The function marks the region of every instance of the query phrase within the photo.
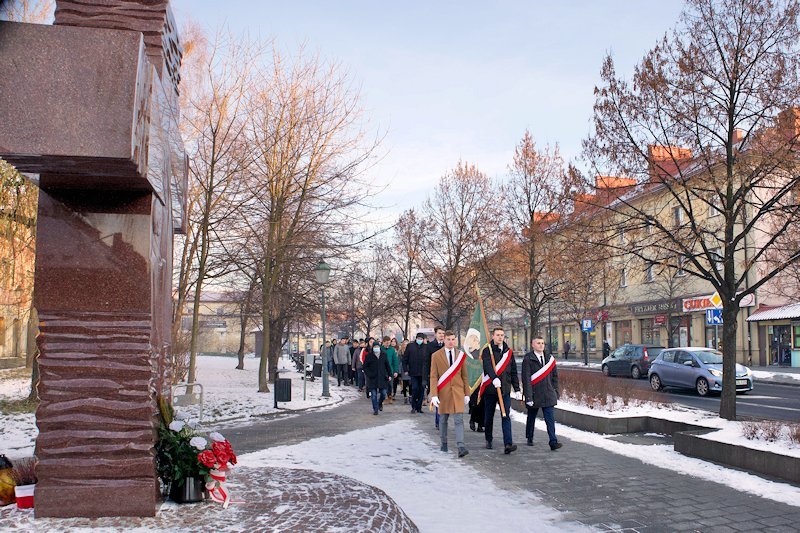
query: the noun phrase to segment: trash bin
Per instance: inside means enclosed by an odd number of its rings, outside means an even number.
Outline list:
[[[287,378],[279,378],[276,380],[275,389],[276,401],[285,402],[291,401],[291,379]]]
[[[320,362],[315,362],[313,366],[313,370],[312,372],[314,377],[322,377],[322,363]]]

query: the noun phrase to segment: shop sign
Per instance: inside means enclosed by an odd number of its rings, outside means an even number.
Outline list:
[[[663,315],[656,315],[653,320],[655,325],[666,325],[667,321],[667,316],[662,314]]]
[[[659,313],[677,312],[679,308],[678,300],[663,300],[661,301],[630,305],[630,310],[633,315],[649,315]]]
[[[722,306],[722,300],[717,292],[709,295],[683,299],[682,302],[682,308],[683,312],[697,312],[704,311],[708,309],[720,309]],[[751,294],[742,299],[740,303],[740,307],[749,307],[754,305],[754,296]]]

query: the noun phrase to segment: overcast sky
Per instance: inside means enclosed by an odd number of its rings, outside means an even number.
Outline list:
[[[619,73],[629,74],[638,60],[676,22],[683,3],[676,0],[484,1],[335,1],[173,0],[173,9],[179,21],[187,14],[211,31],[224,23],[234,31],[274,39],[281,49],[292,51],[304,42],[310,50],[346,65],[359,88],[371,127],[387,132],[383,147],[387,154],[373,170],[375,183],[388,185],[378,202],[388,207],[386,221],[405,209],[420,204],[431,191],[437,179],[461,159],[475,163],[492,178],[504,177],[515,147],[527,128],[539,144],[558,143],[566,159],[579,157],[580,144],[590,128],[594,89],[604,54],[613,53]]]

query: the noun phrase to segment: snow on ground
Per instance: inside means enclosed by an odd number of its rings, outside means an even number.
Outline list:
[[[447,454],[438,452],[439,443],[417,429],[411,421],[405,420],[373,428],[349,432],[338,436],[317,438],[296,445],[276,447],[238,457],[241,465],[247,467],[277,467],[300,468],[345,475],[382,489],[403,509],[422,531],[475,531],[496,529],[498,523],[524,525],[523,531],[589,531],[583,525],[563,520],[559,512],[552,509],[528,492],[504,490],[489,482],[465,461],[457,459],[452,451]],[[476,480],[480,480],[480,505],[476,505]],[[486,508],[494,509],[492,513],[485,513]]]
[[[204,412],[201,427],[210,430],[259,418],[274,412],[273,403],[273,393],[257,393],[259,361],[251,356],[245,358],[245,370],[236,370],[237,359],[233,357],[197,356],[197,382],[204,386]],[[359,396],[353,387],[337,387],[335,379],[330,380],[330,398],[321,397],[322,379],[307,382],[306,397],[303,401],[303,381],[291,361],[280,359],[281,376],[292,380],[292,401],[278,403],[281,411],[306,409],[311,407],[331,408],[343,401],[349,401]],[[0,441],[0,451],[12,459],[32,455],[38,430],[33,412],[0,416],[2,427],[2,437]],[[9,378],[0,373],[0,399],[22,399],[28,395],[30,384],[29,378]],[[185,409],[189,415],[197,416],[199,410],[196,406]]]
[[[775,372],[769,371],[751,370],[755,381],[761,380],[775,382],[791,382],[794,380],[800,383],[800,373],[784,372]]]
[[[773,443],[758,439],[751,440],[743,437],[742,422],[726,420],[711,412],[677,404],[661,404],[649,402],[645,402],[620,408],[610,412],[604,411],[571,401],[559,400],[558,408],[578,413],[613,418],[644,416],[685,423],[708,428],[718,428],[718,430],[698,437],[736,445],[747,448],[800,458],[800,444],[791,442],[787,431],[783,431],[778,440]],[[786,427],[792,422],[783,422]]]
[[[736,422],[724,421],[726,422],[720,430],[704,435],[695,435],[700,438],[731,444],[751,449],[764,451],[782,455],[786,455],[800,459],[800,443],[795,443],[791,441],[785,429],[779,437],[773,442],[760,439],[748,439],[743,436],[743,432],[741,426],[742,422]]]
[[[685,456],[675,451],[671,445],[654,445],[646,446],[615,441],[613,435],[603,435],[580,430],[559,424],[556,424],[556,432],[559,437],[601,448],[613,453],[639,460],[644,463],[728,486],[734,489],[797,507],[800,507],[800,487],[785,483],[770,481],[749,473],[724,467],[713,463]],[[516,421],[525,423],[526,418],[525,414],[514,411],[511,417]],[[544,422],[537,419],[537,428],[544,429]]]
[[[218,426],[230,422],[241,423],[275,412],[273,405],[273,386],[270,393],[257,393],[259,360],[251,356],[244,357],[244,370],[236,370],[237,359],[233,357],[199,356],[198,361],[197,381],[204,386],[204,415],[203,426]],[[300,410],[312,407],[323,408],[332,408],[343,401],[356,399],[359,395],[353,387],[336,387],[336,379],[329,379],[330,398],[322,398],[322,378],[306,382],[306,400],[302,399],[304,382],[291,360],[279,359],[280,378],[290,378],[292,382],[291,395],[292,401],[279,403],[280,410]]]

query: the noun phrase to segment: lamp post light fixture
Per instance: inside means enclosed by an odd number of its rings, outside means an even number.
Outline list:
[[[322,329],[322,335],[323,339],[321,347],[322,357],[322,397],[330,397],[329,386],[328,363],[328,354],[326,334],[325,286],[329,280],[331,268],[322,258],[314,270],[317,283],[321,285],[321,299],[322,309],[321,313]]]

